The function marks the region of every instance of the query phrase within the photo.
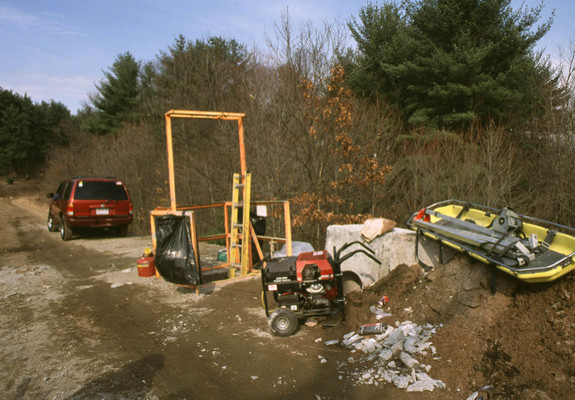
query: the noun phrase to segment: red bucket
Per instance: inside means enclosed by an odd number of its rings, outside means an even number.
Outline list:
[[[154,257],[145,256],[137,260],[137,264],[138,274],[139,277],[148,277],[155,276],[156,272],[154,262]]]

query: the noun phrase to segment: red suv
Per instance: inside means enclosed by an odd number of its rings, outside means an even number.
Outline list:
[[[52,199],[47,220],[47,227],[50,232],[54,232],[59,228],[62,240],[71,240],[77,228],[115,228],[119,236],[126,236],[128,232],[128,226],[132,221],[133,206],[129,195],[122,181],[114,178],[98,178],[78,177],[61,183],[55,193],[49,193],[47,197]]]

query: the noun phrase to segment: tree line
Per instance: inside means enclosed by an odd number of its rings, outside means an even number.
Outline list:
[[[295,27],[288,14],[283,15],[262,50],[250,50],[233,39],[214,37],[203,40],[190,40],[181,35],[152,61],[138,61],[128,52],[119,55],[90,96],[91,103],[65,123],[60,138],[49,143],[45,164],[46,181],[52,184],[69,175],[115,175],[125,180],[134,198],[137,229],[147,233],[149,210],[168,203],[167,167],[163,113],[172,109],[245,112],[246,151],[255,199],[290,199],[296,238],[321,246],[328,223],[360,223],[370,216],[384,216],[402,223],[418,208],[451,197],[497,207],[511,206],[520,212],[570,225],[575,223],[571,190],[573,180],[573,111],[572,52],[564,53],[563,65],[551,65],[543,53],[535,51],[535,45],[550,30],[552,20],[540,21],[542,7],[511,9],[509,0],[422,0],[368,4],[346,23],[325,23],[319,28],[307,22]],[[173,125],[178,203],[182,205],[209,203],[230,199],[232,174],[239,170],[237,127],[226,121],[177,121]]]
[[[37,104],[33,103],[29,97],[18,94],[0,87],[0,175],[32,175],[43,165],[49,149],[55,146],[62,146],[67,144],[66,124],[70,122],[70,112],[63,104],[52,101],[48,103],[44,102]]]

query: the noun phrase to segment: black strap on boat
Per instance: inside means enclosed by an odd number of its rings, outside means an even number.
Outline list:
[[[512,229],[509,233],[508,231],[508,235],[502,235],[489,251],[487,254],[489,256],[494,252],[496,247],[501,243],[503,239],[507,238],[509,236],[513,236],[516,232],[516,231],[520,231],[521,227],[516,227],[518,228]],[[502,257],[509,250],[518,242],[516,241],[511,241],[511,243],[502,250],[498,255]]]
[[[502,250],[498,255],[501,257],[503,257],[507,252],[508,251],[518,242],[512,242]]]
[[[506,237],[506,235],[502,235],[487,253],[487,256],[491,256],[495,250],[495,249]],[[501,256],[506,253],[509,249],[510,247],[514,245],[514,243],[511,243],[511,244],[504,248],[503,253],[502,251],[499,255]]]
[[[541,245],[545,250],[549,249],[550,246],[554,239],[554,238],[558,232],[553,230],[548,230],[545,238],[541,244]]]
[[[460,219],[463,213],[469,211],[471,205],[468,201],[462,208],[461,210],[455,218]]]

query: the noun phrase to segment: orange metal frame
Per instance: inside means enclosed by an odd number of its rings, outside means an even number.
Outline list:
[[[245,176],[247,170],[246,165],[244,140],[243,119],[246,115],[242,113],[208,112],[202,111],[175,110],[171,110],[165,113],[168,157],[169,180],[170,196],[170,209],[175,212],[177,208],[176,201],[174,166],[173,150],[172,131],[171,122],[172,118],[207,119],[224,120],[238,120],[239,143],[241,177]]]
[[[247,172],[244,141],[243,118],[246,114],[240,113],[212,112],[183,110],[171,110],[165,113],[167,146],[170,199],[170,208],[158,207],[150,213],[152,241],[155,253],[156,245],[156,240],[154,216],[170,214],[175,215],[189,215],[192,235],[192,244],[197,258],[197,242],[221,239],[226,238],[226,247],[229,255],[230,243],[228,211],[232,205],[231,202],[178,208],[176,199],[172,126],[172,118],[203,119],[227,120],[238,121],[238,131],[241,177],[245,176]],[[224,207],[225,233],[220,234],[198,237],[196,231],[194,214],[197,210]],[[257,243],[257,239],[273,242],[286,243],[288,256],[292,254],[291,225],[289,202],[285,201],[264,201],[262,202],[253,202],[254,205],[282,205],[284,209],[285,238],[279,238],[262,236],[257,237],[252,227],[250,231],[252,239]],[[230,263],[226,263],[206,270],[229,267]],[[260,259],[264,259],[258,244],[257,248]],[[200,260],[196,259],[196,263],[200,266]]]

